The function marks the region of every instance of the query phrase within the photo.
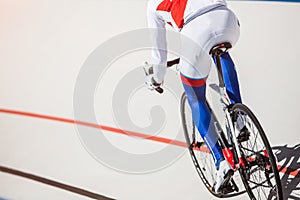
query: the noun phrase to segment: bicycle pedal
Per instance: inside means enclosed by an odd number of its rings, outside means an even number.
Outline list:
[[[226,192],[226,194],[230,192],[230,191],[231,190],[235,191],[234,190],[234,188],[232,184],[231,184],[233,173],[234,175],[234,171],[232,169],[228,171],[224,178],[224,181],[218,190],[219,191],[215,191],[218,193],[225,194],[224,192]],[[232,189],[228,190],[230,189],[229,188],[233,188]]]
[[[204,145],[204,142],[196,142],[194,145],[194,147],[199,148]]]
[[[246,126],[245,126],[241,129],[240,133],[237,138],[238,142],[244,142],[248,140],[249,140],[250,134],[250,133]]]
[[[221,194],[228,194],[236,191],[236,189],[232,184],[228,183],[228,184],[224,186],[219,190]]]

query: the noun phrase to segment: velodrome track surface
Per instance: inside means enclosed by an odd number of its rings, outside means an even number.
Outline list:
[[[44,184],[44,186],[53,187],[63,191],[78,195],[82,197],[86,197],[94,199],[118,199],[118,197],[110,198],[92,191],[87,190],[83,187],[81,188],[76,186],[65,184],[67,183],[56,181],[51,179],[36,175],[33,173],[29,173],[4,166],[0,166],[0,171],[7,174],[20,178],[21,177],[33,181]],[[72,119],[68,119],[57,117],[25,112],[10,110],[1,109],[0,112],[4,114],[13,115],[24,117],[35,118],[38,120],[45,120],[54,121],[59,123],[76,124],[83,126],[87,126],[93,128],[100,129],[108,131],[112,133],[123,134],[133,137],[138,137],[145,138],[145,134],[138,133],[134,132],[130,132],[110,127],[81,121],[77,121]],[[293,179],[289,184],[293,184],[294,189],[296,190],[297,184],[295,184],[300,177],[299,169],[292,167],[297,167],[297,163],[293,162],[295,158],[291,159],[291,157],[286,153],[284,155],[288,161],[284,161],[283,165],[278,165],[278,169],[280,170],[280,174],[283,180],[288,179]],[[180,141],[172,140],[161,137],[154,136],[146,138],[149,140],[160,143],[168,143],[166,144],[182,147],[186,147],[184,142]],[[293,192],[292,190],[288,191],[285,190],[285,195],[298,196],[298,194]],[[295,147],[295,149],[291,148],[289,150],[295,154],[299,153],[299,147]],[[286,151],[289,149],[283,146],[281,147],[274,147],[275,150],[281,149]],[[277,158],[281,160],[283,155],[277,154]],[[82,170],[83,174],[87,171]],[[162,198],[161,196],[157,196],[157,198]],[[195,172],[193,176],[196,176]],[[206,190],[204,193],[208,193]],[[286,164],[292,162],[288,165]],[[288,193],[291,192],[291,194]]]
[[[129,69],[125,65],[102,79],[107,86],[104,90],[96,91],[95,98],[96,117],[99,124],[84,118],[79,119],[74,117],[74,90],[79,72],[83,64],[94,49],[113,36],[124,32],[146,26],[145,1],[106,1],[102,0],[48,1],[27,0],[22,2],[12,1],[0,1],[0,56],[0,193],[0,199],[111,199],[214,199],[204,187],[197,177],[184,143],[184,138],[175,134],[180,131],[180,121],[178,111],[178,100],[167,92],[161,97],[140,88],[140,93],[129,101],[130,115],[136,123],[145,126],[152,122],[149,118],[150,108],[156,104],[162,105],[168,113],[164,131],[158,135],[128,129],[125,136],[116,123],[111,110],[111,91],[120,77]],[[299,28],[292,21],[299,18],[300,8],[297,3],[251,2],[229,2],[241,20],[242,29],[240,42],[232,52],[238,66],[244,100],[255,112],[263,124],[278,159],[285,195],[289,199],[300,199],[299,186],[300,181],[299,168],[299,114],[300,88],[298,83],[299,65],[297,60],[300,55],[297,49],[300,43],[299,38],[294,36],[300,34]],[[121,150],[135,154],[148,154],[169,147],[181,153],[170,163],[150,172],[132,173],[114,169],[106,163],[99,162],[88,150],[78,132],[78,126],[102,131],[109,141]],[[146,59],[128,55],[128,59],[120,62],[139,63]],[[104,154],[110,155],[110,150],[100,148]],[[232,199],[246,199],[246,196],[239,196]],[[120,15],[112,15],[112,10]],[[151,162],[161,162],[157,159]]]

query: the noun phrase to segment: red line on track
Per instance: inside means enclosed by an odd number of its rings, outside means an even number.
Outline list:
[[[186,143],[181,141],[173,140],[166,138],[154,136],[149,136],[149,135],[131,131],[124,130],[108,126],[100,125],[76,120],[57,117],[26,112],[13,110],[4,109],[0,109],[0,113],[4,113],[9,114],[18,115],[30,117],[55,121],[73,124],[76,124],[93,128],[95,128],[120,134],[147,139],[150,140],[163,143],[170,144],[177,146],[183,147],[187,147]],[[285,167],[278,165],[278,170],[282,173],[288,174],[295,177],[300,178],[300,170],[298,169],[294,169],[287,167]],[[205,148],[203,151],[207,151]]]
[[[129,136],[142,138],[158,142],[175,145],[176,146],[186,147],[186,143],[181,141],[173,140],[166,138],[155,136],[151,136],[149,135],[136,132],[125,130],[120,129],[108,126],[90,123],[88,122],[80,121],[76,120],[57,117],[26,112],[4,109],[0,109],[0,112],[3,113],[31,117],[35,118],[44,119],[61,122],[73,124],[76,124],[93,128],[99,129]]]

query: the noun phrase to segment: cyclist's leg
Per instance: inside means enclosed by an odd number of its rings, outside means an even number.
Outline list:
[[[199,32],[200,36],[195,38],[195,30],[189,27],[185,27],[182,31],[181,46],[181,57],[179,65],[181,73],[181,78],[189,104],[191,108],[193,121],[202,137],[205,143],[212,153],[213,158],[215,162],[216,167],[218,168],[221,161],[225,160],[224,159],[221,148],[218,143],[218,134],[216,130],[214,125],[214,121],[212,115],[206,102],[206,79],[209,73],[212,64],[211,59],[208,53],[204,52],[201,45],[202,41],[197,41],[197,38],[201,38],[201,32]],[[192,26],[194,22],[190,22]]]
[[[205,143],[212,153],[213,158],[215,162],[216,167],[218,168],[220,163],[224,159],[221,148],[218,143],[218,135],[215,128],[211,113],[206,102],[205,94],[206,92],[206,80],[201,78],[190,78],[185,75],[181,73],[181,78],[189,104],[191,108],[193,121]]]
[[[239,84],[237,74],[233,60],[232,61],[231,57],[227,51],[225,54],[224,54],[220,57],[222,68],[223,75],[227,93],[231,101],[231,103],[242,103],[239,87]]]

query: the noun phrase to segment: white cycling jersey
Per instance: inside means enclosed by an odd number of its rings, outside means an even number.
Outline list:
[[[148,27],[151,28],[151,35],[153,44],[152,57],[152,61],[154,73],[154,78],[158,83],[162,82],[166,71],[167,55],[167,47],[165,29],[167,23],[171,25],[175,30],[180,31],[181,35],[195,42],[198,45],[191,46],[189,42],[182,38],[182,45],[181,56],[185,56],[187,60],[185,62],[182,58],[180,62],[181,72],[189,77],[198,78],[202,78],[208,75],[211,60],[205,55],[203,55],[203,52],[207,53],[212,46],[220,42],[231,42],[233,46],[239,37],[239,27],[237,18],[232,11],[227,8],[226,0],[149,0],[147,9]]]
[[[221,5],[226,5],[226,0],[150,0],[148,3],[148,19],[149,27],[154,28],[163,28],[164,24],[160,22],[162,21],[166,22],[173,26],[176,30],[180,30],[183,26],[194,18],[208,11]]]

